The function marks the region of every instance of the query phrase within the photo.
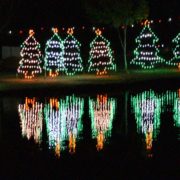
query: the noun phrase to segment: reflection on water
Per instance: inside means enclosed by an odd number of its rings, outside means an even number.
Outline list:
[[[46,101],[44,109],[44,116],[45,118],[48,137],[49,147],[51,149],[55,149],[55,153],[59,158],[60,156],[60,152],[66,148],[66,144],[65,143],[67,139],[69,142],[69,152],[71,153],[75,153],[76,145],[76,140],[78,136],[82,131],[83,128],[81,119],[83,114],[84,99],[75,97],[76,96],[67,96],[65,97],[67,98],[58,100],[57,98],[51,98],[47,100]]]
[[[97,98],[95,99],[89,98],[89,112],[91,119],[92,137],[97,139],[97,144],[96,146],[98,151],[103,149],[104,143],[106,140],[107,139],[111,137],[112,125],[114,117],[116,104],[116,100],[113,98],[108,98],[108,96],[106,95],[97,95]]]
[[[64,148],[63,143],[66,137],[65,130],[66,123],[62,117],[61,108],[61,106],[58,99],[54,98],[49,98],[51,99],[46,99],[44,107],[44,116],[46,124],[47,133],[48,139],[49,148],[51,149],[55,149],[55,152],[58,157],[60,157],[60,150]]]
[[[36,99],[37,98],[27,98],[26,96],[25,101],[25,103],[23,104],[19,104],[18,109],[19,114],[21,122],[22,134],[23,137],[27,137],[28,140],[32,138],[33,138],[35,142],[40,144],[42,139],[42,133],[43,115],[43,107],[42,103],[37,102]]]
[[[69,152],[71,153],[75,153],[76,147],[76,140],[78,137],[79,139],[83,129],[82,120],[82,116],[84,112],[84,99],[73,96],[66,96],[66,98],[61,100],[60,103],[62,107],[62,118],[66,123],[66,134],[67,138],[69,141]]]
[[[180,128],[180,90],[178,90],[178,95],[174,97],[173,109],[174,115],[175,126],[179,128]]]
[[[145,138],[146,145],[146,149],[149,157],[153,156],[152,155],[152,143],[154,138],[157,138],[158,132],[159,134],[160,123],[161,107],[160,98],[156,95],[154,91],[150,90],[151,91],[145,91],[141,93],[134,96],[131,96],[131,102],[135,116],[136,121],[137,125],[137,129],[138,133],[143,133]]]
[[[135,127],[137,130],[137,136],[143,140],[141,142],[146,153],[147,157],[153,157],[154,151],[154,143],[158,141],[162,124],[161,119],[162,114],[166,114],[167,112],[171,112],[172,120],[174,127],[180,131],[180,90],[169,90],[161,92],[154,90],[146,90],[141,92],[124,92],[120,98],[120,95],[112,96],[105,94],[98,94],[85,97],[72,95],[71,96],[38,98],[30,98],[26,97],[18,106],[18,110],[22,132],[22,136],[27,138],[28,140],[33,139],[38,144],[42,144],[42,138],[45,145],[58,157],[60,157],[61,153],[66,151],[73,155],[76,151],[78,145],[84,137],[89,137],[94,140],[96,140],[96,147],[97,151],[101,151],[104,147],[105,143],[108,147],[107,141],[110,144],[113,137],[111,135],[114,129],[116,129],[113,136],[117,138],[124,130],[119,128],[129,128],[128,126],[132,126],[131,123],[135,118]],[[124,137],[129,135],[130,131],[126,131]],[[122,113],[121,113],[125,108],[129,108]],[[84,136],[90,132],[90,136]],[[133,110],[130,114],[128,109]],[[123,97],[127,94],[127,98]],[[118,101],[119,98],[123,101]],[[122,125],[127,124],[127,126]]]

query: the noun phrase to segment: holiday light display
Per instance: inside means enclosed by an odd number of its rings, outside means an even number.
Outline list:
[[[148,21],[146,21],[143,29],[140,34],[136,39],[136,43],[138,43],[138,46],[134,51],[135,58],[129,63],[131,64],[138,65],[142,67],[144,69],[151,69],[155,67],[155,65],[165,62],[166,61],[162,58],[158,56],[159,50],[156,45],[159,40],[156,35],[155,35],[151,29]]]
[[[107,74],[107,71],[114,70],[116,70],[116,66],[114,63],[113,53],[110,47],[110,42],[102,36],[102,32],[98,29],[94,32],[96,32],[96,36],[94,40],[91,42],[90,47],[90,56],[88,61],[89,65],[88,72],[95,71],[97,75],[102,75]]]
[[[21,50],[20,54],[22,58],[19,63],[19,66],[17,70],[18,74],[23,74],[26,79],[31,79],[36,75],[34,74],[38,74],[42,72],[42,70],[40,66],[41,60],[40,61],[41,56],[40,45],[36,40],[34,36],[34,32],[33,30],[29,30],[29,36],[24,42],[21,46]]]
[[[60,157],[61,150],[65,150],[65,146],[64,142],[66,138],[66,123],[64,119],[63,117],[62,119],[62,111],[60,103],[58,99],[54,98],[50,98],[50,99],[46,101],[44,108],[44,116],[46,124],[47,133],[48,137],[49,148],[55,150],[55,155],[58,157]]]
[[[59,100],[62,107],[62,118],[66,123],[66,134],[69,141],[69,152],[73,154],[76,150],[76,139],[80,137],[81,134],[83,129],[82,121],[81,119],[84,111],[84,99],[76,97],[74,95],[72,96],[66,96],[66,99]]]
[[[22,132],[22,136],[27,138],[29,141],[32,137],[36,143],[40,144],[42,140],[42,136],[43,120],[43,107],[42,103],[38,103],[35,98],[27,98],[26,96],[25,100],[25,104],[19,104],[18,109],[20,119],[21,123]]]
[[[73,35],[73,28],[69,28],[67,32],[68,34],[68,35],[64,41],[64,65],[66,68],[66,74],[69,75],[73,75],[77,72],[82,72],[83,70],[82,59],[80,53],[80,47],[81,45]]]
[[[168,65],[172,65],[177,66],[180,70],[180,33],[172,40],[172,44],[173,43],[176,45],[173,51],[173,53],[174,57],[168,62],[167,63]]]
[[[105,142],[110,136],[111,138],[112,125],[115,113],[116,107],[116,100],[113,98],[108,98],[107,95],[97,95],[97,99],[95,100],[90,98],[89,101],[89,112],[91,119],[92,136],[93,140],[95,138],[97,139],[97,143],[96,147],[98,151],[102,150]]]
[[[53,33],[54,33],[52,37],[47,41],[45,51],[44,68],[49,74],[50,77],[55,77],[59,75],[59,71],[65,71],[64,62],[63,55],[64,57],[64,49],[63,42],[58,34],[58,30],[57,28],[53,28]]]
[[[151,157],[152,155],[152,145],[153,139],[156,139],[159,132],[160,126],[160,125],[161,105],[160,100],[155,94],[154,91],[150,90],[151,91],[146,91],[135,96],[131,96],[131,103],[135,116],[137,127],[137,132],[141,134],[141,133],[144,134],[145,137],[146,147],[148,157]]]

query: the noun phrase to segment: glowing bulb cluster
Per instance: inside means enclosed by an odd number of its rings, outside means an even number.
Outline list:
[[[110,42],[101,35],[102,34],[100,30],[98,28],[96,31],[96,35],[95,39],[91,42],[90,47],[90,52],[89,56],[90,56],[88,61],[89,65],[88,72],[95,71],[97,75],[102,75],[107,74],[107,71],[112,70],[116,70],[116,66],[114,63],[113,53],[110,47]]]
[[[22,58],[19,63],[19,66],[17,70],[18,74],[23,74],[26,79],[30,79],[34,77],[36,73],[37,74],[38,74],[42,72],[42,70],[40,66],[41,60],[40,61],[41,56],[40,45],[36,40],[34,36],[34,31],[32,30],[29,31],[29,36],[24,42],[21,46],[21,50],[20,54]]]
[[[155,34],[152,31],[149,25],[150,24],[145,24],[145,26],[138,37],[135,39],[136,43],[138,43],[138,46],[134,51],[135,58],[129,63],[131,64],[138,65],[142,67],[144,69],[150,69],[154,68],[156,64],[160,64],[164,62],[165,60],[162,58],[158,56],[159,50],[155,45],[159,40]]]

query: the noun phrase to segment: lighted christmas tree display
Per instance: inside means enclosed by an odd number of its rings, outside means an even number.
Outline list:
[[[103,149],[104,145],[104,143],[109,139],[107,138],[111,137],[112,125],[115,113],[116,107],[116,100],[112,98],[108,98],[107,95],[97,95],[97,99],[96,100],[92,99],[89,99],[89,112],[91,119],[92,136],[93,140],[95,138],[97,139],[97,143],[96,147],[98,151]]]
[[[147,156],[151,157],[152,155],[152,145],[153,139],[156,139],[159,132],[160,126],[160,125],[161,105],[160,100],[155,94],[154,91],[150,90],[151,91],[146,91],[135,96],[131,96],[131,103],[135,116],[137,127],[137,132],[140,134],[144,134],[145,138],[146,148],[147,152]]]
[[[49,149],[55,150],[55,154],[57,157],[61,157],[60,156],[61,151],[65,149],[65,144],[64,142],[66,138],[66,123],[62,117],[62,115],[61,111],[62,111],[59,100],[56,98],[51,98],[46,101],[44,109],[44,117],[45,119],[47,132],[48,138]]]
[[[42,72],[42,70],[40,66],[41,60],[40,61],[41,56],[40,45],[36,40],[34,36],[34,32],[33,30],[29,30],[29,37],[25,40],[21,46],[21,50],[20,54],[22,58],[19,63],[19,66],[17,70],[18,74],[23,74],[26,79],[30,79],[34,77],[36,73],[37,74],[38,74]]]
[[[173,41],[171,42],[175,44],[175,48],[173,49],[173,53],[174,57],[168,62],[167,63],[167,64],[177,66],[179,69],[180,67],[180,33],[172,40]]]
[[[69,141],[69,152],[71,153],[75,153],[76,149],[76,142],[77,138],[79,138],[83,129],[82,122],[82,120],[81,119],[84,112],[84,99],[76,97],[74,95],[72,96],[66,96],[66,98],[64,101],[63,99],[61,100],[60,101],[62,108],[62,117],[66,123],[66,131],[67,137]]]
[[[53,28],[53,33],[54,33],[52,37],[47,41],[45,51],[44,68],[49,74],[50,77],[55,77],[59,75],[59,71],[65,71],[63,56],[64,56],[64,49],[63,42],[58,34],[58,30],[57,28]]]
[[[148,20],[147,22],[146,20],[145,25],[139,36],[137,37],[135,41],[138,45],[138,46],[134,51],[135,58],[129,63],[131,64],[138,65],[142,67],[144,69],[151,69],[155,67],[155,65],[165,62],[165,60],[158,55],[159,53],[159,49],[157,48],[157,44],[159,40],[156,35],[155,35],[151,29]]]
[[[88,61],[89,65],[88,72],[94,71],[98,75],[102,75],[107,74],[107,71],[114,70],[116,70],[116,66],[114,63],[113,53],[110,47],[110,42],[102,36],[102,32],[98,29],[94,32],[96,32],[96,36],[94,40],[91,42],[90,47],[90,52],[89,56],[90,56]]]
[[[77,72],[82,72],[83,70],[82,60],[80,52],[80,47],[81,45],[73,35],[73,28],[69,28],[67,32],[68,34],[68,35],[64,41],[64,59],[64,63],[66,70],[66,74],[69,75],[73,75]]]
[[[25,100],[25,104],[19,104],[18,109],[20,120],[21,122],[22,136],[27,138],[29,141],[32,137],[36,143],[40,144],[42,140],[42,136],[43,118],[43,107],[42,103],[38,103],[35,98],[27,98],[26,96]]]

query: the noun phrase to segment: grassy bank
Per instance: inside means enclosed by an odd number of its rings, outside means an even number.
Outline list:
[[[121,72],[111,75],[104,76],[100,76],[85,74],[78,75],[72,76],[60,76],[56,78],[52,78],[41,76],[31,80],[23,79],[16,77],[16,74],[12,73],[0,73],[0,92],[26,90],[30,91],[35,90],[44,91],[42,92],[53,90],[70,91],[79,91],[83,89],[83,91],[90,91],[99,89],[104,91],[107,90],[111,91],[125,88],[134,88],[144,86],[156,86],[158,87],[167,85],[169,86],[180,85],[180,71],[173,69],[169,70],[169,69],[163,70],[134,71],[130,71],[127,73]]]

